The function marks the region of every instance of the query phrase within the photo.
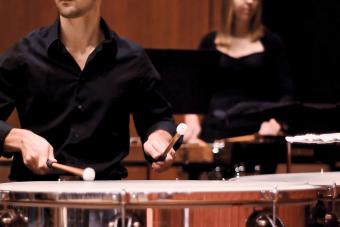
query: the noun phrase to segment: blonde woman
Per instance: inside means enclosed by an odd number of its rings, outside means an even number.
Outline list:
[[[216,139],[258,132],[258,133],[268,135],[275,135],[279,133],[282,127],[275,118],[271,118],[264,122],[259,122],[255,120],[244,119],[233,122],[228,117],[228,113],[237,107],[249,108],[257,102],[276,102],[291,99],[292,87],[288,74],[288,69],[286,60],[284,55],[282,43],[279,37],[264,27],[261,19],[262,15],[262,0],[224,0],[222,16],[222,22],[219,30],[208,34],[201,40],[200,49],[217,50],[220,54],[220,65],[217,75],[213,75],[214,83],[214,93],[210,105],[209,110],[203,120],[202,129],[198,116],[194,114],[189,114],[185,116],[185,120],[189,127],[189,132],[185,138],[185,142],[197,142],[199,137],[208,142],[211,142]]]

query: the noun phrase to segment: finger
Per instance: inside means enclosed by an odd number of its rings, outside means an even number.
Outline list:
[[[162,162],[157,162],[157,163],[163,171],[164,170],[165,170],[169,168],[172,164],[174,160],[175,152],[172,148],[169,153],[167,155],[164,161]]]
[[[160,156],[162,154],[167,147],[167,146],[168,145],[163,142],[159,142],[161,141],[157,140],[153,142],[152,145],[152,146]]]
[[[144,150],[146,154],[150,156],[154,159],[156,159],[157,155],[158,156],[157,152],[152,145],[148,142],[144,144]]]
[[[39,175],[43,175],[44,173],[44,171],[39,168],[38,165],[27,164],[27,167],[34,173]]]
[[[53,154],[53,148],[52,146],[48,144],[49,145],[45,148],[47,149],[42,150],[40,156],[38,157],[39,163],[38,168],[40,173],[45,174],[48,172],[49,172],[49,167],[47,165],[47,160],[50,159],[52,161],[56,161]]]
[[[174,156],[175,156],[176,152],[172,147],[168,152],[166,158],[165,156],[165,160],[167,160],[169,156],[170,158]],[[164,160],[161,161],[164,162]]]
[[[26,155],[24,156],[23,157],[23,161],[26,167],[30,169],[31,171],[35,173],[36,172],[35,165],[33,163],[33,158],[32,160],[31,156]]]
[[[153,163],[152,164],[152,169],[156,172],[160,173],[164,171],[165,170],[164,166],[164,162],[155,162]]]
[[[47,160],[49,160],[51,162],[57,162],[57,161],[54,156],[54,150],[52,146],[49,146],[48,151],[47,158],[42,161],[44,161],[44,165],[43,170],[44,174],[52,172],[52,170],[47,164]]]
[[[157,161],[153,163],[152,162],[152,167],[155,168],[163,168],[171,165],[173,160],[173,156],[172,155],[168,153],[164,161]]]
[[[161,168],[162,164],[161,162],[153,162],[152,164],[152,168],[155,170]]]
[[[35,172],[37,172],[39,168],[39,157],[35,154],[37,153],[31,152],[27,154],[26,154],[24,158],[24,164],[30,169]]]
[[[152,156],[154,159],[158,159],[162,153],[163,153],[166,148],[166,145],[158,141],[153,141],[151,144],[151,151],[153,152]]]
[[[176,153],[174,149],[171,149],[167,155],[166,159],[164,160],[174,160],[176,155]]]
[[[52,146],[51,146],[48,153],[48,159],[53,162],[57,162],[57,161],[54,156],[54,150]]]
[[[163,161],[162,163],[158,162],[157,163],[153,163],[152,165],[152,169],[156,172],[160,173],[163,172],[167,169],[168,169],[168,167]]]

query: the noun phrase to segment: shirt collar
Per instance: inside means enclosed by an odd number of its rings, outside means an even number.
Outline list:
[[[60,37],[60,20],[59,18],[55,20],[55,21],[50,27],[48,32],[46,36],[46,39],[48,52],[50,52],[54,47],[55,46],[59,47],[61,42]],[[104,39],[103,44],[111,46],[114,53],[116,52],[117,46],[116,42],[118,37],[117,34],[112,31],[111,30],[103,18],[100,18],[100,27],[102,30],[104,35]]]
[[[59,17],[52,25],[48,30],[48,32],[46,38],[47,44],[47,48],[50,49],[52,44],[59,40],[60,28],[60,22]]]

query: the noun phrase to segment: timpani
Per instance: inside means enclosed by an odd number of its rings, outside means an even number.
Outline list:
[[[27,224],[32,223],[46,223],[50,226],[73,226],[80,225],[84,227],[84,223],[90,223],[90,218],[85,216],[91,214],[92,210],[98,211],[113,212],[112,220],[104,224],[111,226],[120,226],[116,223],[121,223],[126,226],[133,226],[129,214],[131,210],[142,210],[145,215],[144,220],[139,221],[139,226],[157,227],[178,226],[199,226],[225,226],[238,227],[249,226],[249,217],[253,217],[254,212],[266,208],[278,208],[278,216],[284,220],[286,226],[304,226],[304,220],[299,216],[303,210],[304,206],[314,204],[321,187],[312,185],[296,183],[271,181],[195,181],[179,180],[141,181],[96,181],[92,182],[74,181],[38,182],[13,182],[0,184],[0,201],[3,206],[1,221],[9,223],[19,221]],[[48,215],[40,215],[48,213],[53,220],[48,220]],[[119,213],[120,222],[114,219]],[[272,216],[276,216],[275,209]]]
[[[304,185],[309,185],[319,187],[319,191],[317,197],[317,204],[313,207],[314,211],[314,219],[323,219],[322,222],[328,222],[327,226],[339,226],[340,224],[336,217],[340,217],[340,172],[326,172],[320,171],[322,172],[300,173],[278,174],[271,174],[252,176],[244,176],[237,178],[230,179],[236,182],[242,183],[247,182],[247,183],[256,182],[274,182],[295,184]],[[328,224],[332,221],[334,224]]]

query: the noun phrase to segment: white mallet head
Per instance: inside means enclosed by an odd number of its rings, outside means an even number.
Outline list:
[[[84,169],[83,174],[83,180],[86,181],[93,181],[95,178],[95,170],[92,168],[88,167]]]
[[[177,126],[176,131],[179,135],[184,135],[186,132],[188,128],[189,127],[185,124],[183,123],[181,123]]]

